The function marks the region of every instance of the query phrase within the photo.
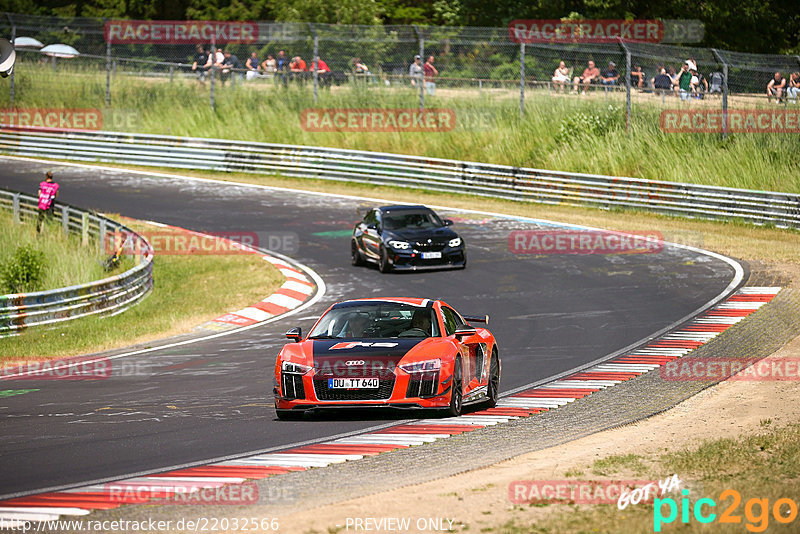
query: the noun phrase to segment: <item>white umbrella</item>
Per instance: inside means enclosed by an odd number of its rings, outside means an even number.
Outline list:
[[[73,58],[81,54],[77,50],[70,46],[65,44],[51,44],[53,45],[48,45],[41,49],[40,51],[44,54],[51,57],[64,58]]]
[[[18,37],[14,39],[14,44],[15,48],[41,48],[44,46],[41,42],[34,38],[28,37]]]

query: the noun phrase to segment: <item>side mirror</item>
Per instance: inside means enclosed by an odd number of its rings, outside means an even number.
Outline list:
[[[294,327],[285,332],[285,337],[294,341],[299,343],[302,338],[301,327]]]
[[[373,223],[367,225],[367,229],[372,230],[377,230],[378,228],[379,227],[375,224]]]
[[[450,219],[444,219],[443,222],[445,226],[451,226],[454,224],[452,220]]]
[[[471,326],[467,325],[461,325],[456,327],[454,334],[456,338],[460,340],[463,338],[471,336],[476,334],[477,332],[475,328]]]

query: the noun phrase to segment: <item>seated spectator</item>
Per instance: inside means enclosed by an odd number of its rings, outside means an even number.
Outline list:
[[[692,93],[692,75],[690,71],[690,61],[688,60],[682,65],[680,73],[676,77],[677,81],[676,85],[681,99],[683,101],[688,101]]]
[[[247,70],[246,75],[246,80],[251,80],[257,78],[259,74],[260,64],[256,52],[252,52],[250,57],[247,60],[245,66]]]
[[[662,93],[669,92],[673,92],[673,80],[667,72],[665,68],[661,67],[659,72],[651,81],[654,89],[658,92]]]
[[[411,79],[411,85],[415,87],[421,79],[423,75],[423,68],[421,62],[421,55],[415,55],[412,63],[409,68],[409,75]]]
[[[264,72],[268,74],[274,74],[277,70],[277,62],[273,55],[269,54],[264,62],[262,62],[261,67]]]
[[[767,91],[768,101],[771,101],[772,97],[776,97],[776,103],[780,103],[786,86],[786,80],[782,76],[780,72],[775,72],[773,77],[770,81],[767,86]]]
[[[576,76],[573,81],[573,89],[577,94],[579,84],[583,84],[582,93],[585,95],[586,90],[591,83],[596,83],[600,75],[600,71],[596,66],[594,61],[590,60],[587,63],[587,68],[585,68],[581,77]]]
[[[312,73],[316,72],[318,77],[318,81],[321,86],[325,87],[330,85],[331,70],[325,61],[318,56],[312,62],[311,68],[309,69]]]
[[[800,72],[795,72],[790,75],[786,89],[786,93],[792,103],[796,104],[797,102],[798,93],[800,93]]]
[[[196,47],[196,52],[191,69],[194,71],[198,72],[198,78],[201,82],[205,81],[207,72],[210,66],[207,66],[210,54],[206,51],[202,45],[198,44]]]
[[[722,72],[716,71],[710,74],[710,78],[711,82],[709,90],[709,94],[718,93],[723,93],[723,87],[724,77]]]
[[[224,53],[224,59],[222,65],[222,69],[221,82],[224,84],[228,77],[233,73],[234,75],[237,70],[241,71],[243,67],[237,56],[233,54],[227,49]],[[242,74],[238,74],[241,79]]]
[[[615,62],[611,61],[606,69],[603,70],[600,75],[600,81],[602,85],[606,86],[606,91],[610,90],[610,87],[615,85],[619,79],[620,75],[616,69],[616,65]]]
[[[221,48],[219,48],[214,52],[210,51],[207,66],[209,69],[213,69],[212,74],[222,69],[222,66],[225,59],[224,55]]]
[[[646,77],[645,78],[645,73],[639,65],[636,65],[631,73],[631,84],[639,89],[643,89]]]
[[[353,71],[357,78],[362,78],[367,80],[373,83],[376,82],[375,76],[371,73],[369,69],[361,60],[362,59],[357,57],[352,60]]]
[[[553,85],[557,92],[565,92],[567,85],[570,81],[570,74],[569,70],[566,66],[564,61],[560,61],[559,65],[555,70],[552,79]]]
[[[303,72],[307,72],[307,63],[299,56],[295,56],[289,64],[289,70],[296,73]]]
[[[696,98],[702,99],[705,93],[708,92],[708,83],[704,76],[700,72],[696,70],[689,71],[692,76],[690,82],[690,84],[693,96]]]

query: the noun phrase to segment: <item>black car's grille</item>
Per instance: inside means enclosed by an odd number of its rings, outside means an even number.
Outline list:
[[[304,399],[305,397],[302,375],[293,373],[289,373],[281,372],[281,390],[284,398],[289,400],[296,399]]]
[[[423,252],[434,251],[442,251],[447,246],[448,242],[447,240],[433,240],[430,242],[426,241],[422,241],[414,243],[413,245],[415,249]]]
[[[438,372],[415,373],[410,377],[406,394],[407,397],[427,397],[434,396],[437,392],[439,373]]]
[[[379,380],[379,387],[376,389],[328,389],[328,379],[313,379],[314,387],[317,398],[322,401],[338,401],[361,400],[382,400],[390,398],[392,393],[396,377],[392,376],[391,378]]]

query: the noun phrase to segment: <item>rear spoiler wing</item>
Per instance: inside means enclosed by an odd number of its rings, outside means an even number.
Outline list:
[[[471,316],[473,315],[464,315],[463,317],[467,322],[472,323],[483,323],[488,325],[489,321],[489,316],[487,315]]]

